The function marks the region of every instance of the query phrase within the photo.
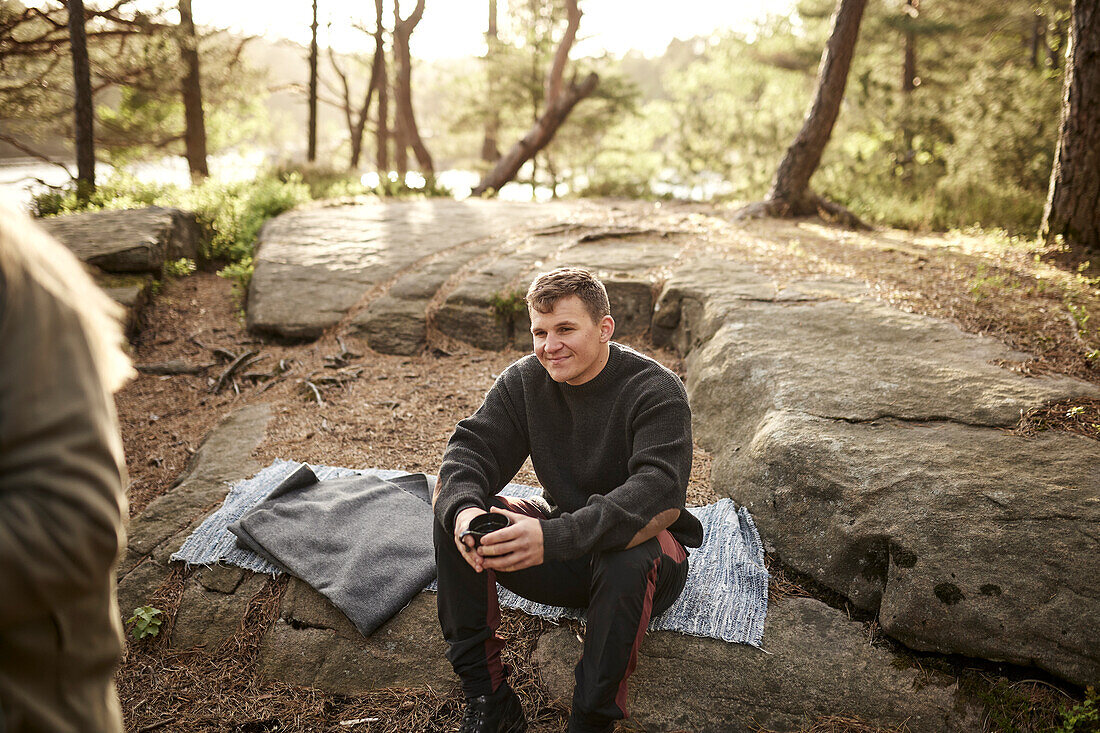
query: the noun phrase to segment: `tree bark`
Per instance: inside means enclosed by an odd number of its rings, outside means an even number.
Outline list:
[[[411,92],[411,56],[409,46],[409,40],[414,29],[421,19],[425,8],[425,0],[418,0],[413,12],[409,17],[403,20],[400,16],[399,0],[395,0],[394,5],[395,28],[394,33],[394,53],[396,68],[395,91],[396,113],[400,135],[397,145],[403,150],[399,154],[399,162],[404,155],[403,148],[412,148],[423,175],[427,178],[434,177],[433,161],[419,134],[412,105]]]
[[[498,39],[497,16],[498,0],[489,0],[489,8],[488,29],[486,35],[486,54],[485,58],[488,81],[488,98],[492,107],[487,116],[481,155],[483,161],[492,165],[502,157],[498,147],[498,136],[500,117],[498,109],[493,105],[495,85],[495,76],[491,61],[496,57]]]
[[[911,93],[917,88],[916,54],[916,33],[913,27],[909,25],[905,32],[905,42],[902,85],[902,92]],[[903,11],[911,21],[919,17],[920,7],[920,0],[906,0]]]
[[[186,156],[192,181],[199,182],[209,175],[207,159],[207,146],[201,86],[200,67],[196,33],[191,10],[191,0],[179,0],[180,23],[179,36],[181,55],[186,71],[181,84],[181,92],[185,116],[185,130],[184,135]]]
[[[1045,44],[1045,37],[1046,21],[1041,11],[1037,10],[1034,13],[1032,26],[1030,36],[1030,63],[1033,68],[1039,68],[1039,55],[1040,46]]]
[[[90,69],[85,28],[85,14],[83,0],[68,0],[69,16],[68,20],[73,68],[74,90],[75,144],[77,166],[77,197],[85,201],[95,189],[94,121],[90,77]]]
[[[310,74],[309,78],[308,101],[309,110],[307,160],[312,163],[316,160],[317,134],[318,65],[318,0],[313,0],[312,7],[311,39],[309,61]]]
[[[547,77],[545,107],[543,112],[529,132],[503,156],[472,192],[473,196],[481,196],[490,191],[496,192],[505,184],[513,179],[525,162],[533,157],[551,142],[558,129],[578,102],[592,93],[598,84],[598,74],[590,73],[579,85],[574,77],[566,86],[563,80],[564,70],[570,50],[575,40],[581,16],[576,0],[567,0],[567,29],[557,49],[553,63]]]
[[[1041,235],[1048,243],[1060,235],[1073,251],[1100,255],[1100,0],[1074,0],[1067,55],[1060,131],[1041,228]]]
[[[904,51],[901,90],[901,105],[903,113],[901,119],[903,149],[896,162],[902,167],[904,179],[910,179],[912,164],[915,157],[913,125],[910,115],[912,108],[912,96],[918,85],[916,51],[917,35],[912,23],[919,17],[920,7],[920,0],[907,0],[902,11],[907,18],[904,36]]]
[[[382,0],[375,0],[376,22],[374,69],[372,69],[372,75],[376,73],[376,88],[378,96],[376,135],[376,166],[381,176],[389,172],[389,164],[388,145],[389,141],[388,106],[388,79],[383,34],[384,30],[383,21],[383,7]]]
[[[780,164],[766,202],[773,215],[786,216],[820,214],[822,199],[809,191],[809,182],[818,165],[838,116],[865,6],[867,0],[840,0],[833,24],[833,30],[822,56],[818,74],[818,82],[814,100],[801,130]]]
[[[361,156],[364,133],[377,78],[377,60],[373,61],[371,72],[363,101],[359,107],[354,107],[351,98],[351,87],[348,74],[340,66],[337,60],[335,51],[330,48],[329,55],[331,66],[341,82],[341,90],[342,101],[339,105],[344,113],[346,126],[348,130],[350,149],[349,170],[357,170]]]

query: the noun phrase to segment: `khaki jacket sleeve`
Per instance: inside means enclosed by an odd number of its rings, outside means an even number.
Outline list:
[[[25,282],[0,316],[0,589],[0,631],[40,616],[102,586],[112,572],[124,541],[123,518],[126,514],[124,493],[125,471],[113,400],[102,386],[77,316],[34,282]]]

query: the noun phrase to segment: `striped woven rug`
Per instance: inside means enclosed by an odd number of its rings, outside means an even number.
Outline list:
[[[747,509],[737,508],[731,500],[723,499],[713,504],[688,509],[703,523],[704,541],[699,548],[689,549],[689,573],[685,588],[678,600],[665,612],[651,620],[649,630],[667,630],[761,647],[766,613],[769,575],[764,566],[763,547],[757,530]],[[258,555],[237,546],[235,536],[226,529],[303,464],[278,459],[251,478],[232,485],[223,504],[202,522],[170,559],[191,565],[228,564],[261,573],[281,572]],[[552,620],[566,618],[584,620],[582,610],[547,606],[526,600],[499,586],[500,605]],[[338,467],[311,466],[319,480],[367,473],[386,479],[402,475],[404,471],[381,469],[358,470]],[[539,489],[518,484],[509,484],[501,493],[508,496],[529,497],[540,493]],[[425,590],[435,590],[434,580]]]

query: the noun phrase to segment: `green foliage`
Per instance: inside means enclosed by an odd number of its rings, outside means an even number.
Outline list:
[[[177,277],[179,278],[186,277],[196,270],[196,264],[194,260],[187,258],[181,258],[177,260],[166,261],[162,268],[162,275],[165,277]]]
[[[291,165],[281,165],[272,169],[271,175],[283,182],[299,181],[308,187],[310,198],[317,199],[370,195],[385,197],[453,197],[453,192],[441,185],[433,177],[418,182],[416,173],[410,173],[403,182],[394,171],[387,176],[379,177],[376,186],[364,182],[365,177],[354,172],[318,165],[301,166]]]
[[[100,11],[88,28],[88,53],[96,102],[96,154],[117,166],[150,157],[183,152],[184,113],[179,90],[184,69],[173,19],[165,8],[135,8],[133,3],[122,3]],[[6,82],[0,86],[0,118],[5,132],[38,143],[56,143],[72,136],[72,79],[64,3],[42,3],[41,13],[24,13],[19,2],[0,0],[0,72]],[[262,75],[242,61],[242,40],[228,33],[216,32],[198,38],[208,152],[212,155],[242,143],[256,140],[267,128]],[[8,41],[38,40],[42,53],[28,53]]]
[[[162,621],[163,612],[159,609],[147,605],[134,609],[134,614],[125,622],[131,626],[131,634],[134,638],[139,640],[149,637],[154,637],[159,634]]]
[[[1100,695],[1095,688],[1090,686],[1086,691],[1085,700],[1064,711],[1060,727],[1055,729],[1055,733],[1089,733],[1100,730]]]
[[[970,279],[969,290],[976,301],[980,301],[995,291],[1016,290],[1021,287],[1020,282],[999,272],[990,273],[989,268],[985,263],[979,263],[976,267],[974,276]]]
[[[265,220],[310,200],[309,190],[298,175],[291,174],[285,181],[269,176],[250,181],[226,183],[212,178],[186,189],[170,186],[145,184],[128,175],[116,175],[99,186],[91,199],[83,204],[71,187],[42,194],[35,198],[33,208],[38,216],[49,216],[88,210],[137,208],[152,205],[175,207],[194,212],[207,233],[200,256],[204,261],[237,262],[252,255],[256,236]]]
[[[141,181],[129,174],[117,172],[100,184],[89,198],[83,201],[77,196],[75,184],[49,190],[35,196],[32,201],[32,209],[36,217],[43,217],[97,210],[139,208],[152,205],[163,205],[162,202],[174,194],[175,190],[172,186]]]
[[[495,292],[490,299],[490,307],[496,317],[501,321],[510,322],[517,316],[526,312],[527,308],[524,291],[518,290]]]
[[[238,261],[230,263],[217,272],[218,276],[230,280],[233,284],[235,295],[240,303],[245,300],[254,270],[254,264],[252,256],[246,256]]]
[[[219,262],[238,262],[253,254],[255,241],[261,227],[270,218],[310,200],[309,189],[298,176],[290,175],[286,181],[266,176],[250,181],[227,183],[211,179],[178,193],[177,206],[195,212],[210,236],[202,251],[203,260]]]

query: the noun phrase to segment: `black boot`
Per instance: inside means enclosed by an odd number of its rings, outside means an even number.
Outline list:
[[[506,684],[502,684],[495,693],[474,698],[469,698],[459,733],[524,733],[527,729],[527,722],[518,695]]]

